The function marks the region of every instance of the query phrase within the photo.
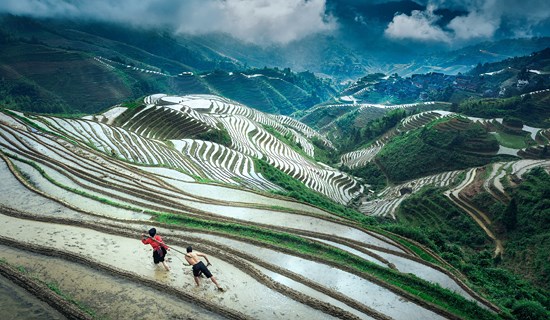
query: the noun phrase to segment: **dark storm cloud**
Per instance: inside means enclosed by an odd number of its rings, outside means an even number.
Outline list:
[[[337,26],[335,20],[325,13],[325,0],[281,0],[277,1],[263,0],[151,0],[96,0],[92,1],[78,0],[2,0],[0,4],[0,11],[18,15],[28,15],[38,17],[55,17],[85,19],[94,19],[118,22],[144,27],[159,26],[167,26],[178,32],[192,33],[225,32],[245,41],[259,43],[287,43],[315,33],[331,31]]]

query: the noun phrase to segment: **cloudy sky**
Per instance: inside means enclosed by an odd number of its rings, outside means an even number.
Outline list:
[[[439,44],[464,43],[508,37],[550,36],[550,5],[548,0],[419,0],[398,2],[375,0],[138,0],[1,0],[0,12],[41,17],[58,17],[112,21],[143,27],[161,26],[170,28],[176,32],[196,34],[212,32],[224,32],[244,41],[260,44],[286,44],[316,33],[334,33],[345,34],[345,28],[350,27],[349,12],[344,14],[344,10],[353,11],[353,23],[365,33],[378,33],[374,36],[393,41],[403,40]],[[377,10],[391,8],[391,16],[377,17]],[[411,5],[418,9],[411,10]]]
[[[415,2],[425,5],[425,10],[415,10],[408,14],[396,14],[385,30],[385,35],[391,38],[404,39],[415,39],[421,41],[435,41],[444,42],[461,41],[473,39],[492,39],[500,32],[503,36],[516,37],[547,35],[550,15],[550,3],[546,0],[437,0],[423,1],[419,0]],[[441,17],[436,10],[447,9],[461,11],[465,13],[456,16],[447,24],[438,23]]]

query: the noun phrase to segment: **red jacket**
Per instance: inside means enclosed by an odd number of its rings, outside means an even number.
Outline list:
[[[150,237],[145,238],[147,239],[142,239],[142,243],[145,244],[149,244],[152,246],[153,250],[157,250],[159,247],[160,246],[165,247],[163,248],[168,249],[168,246],[164,244],[163,240],[162,239],[159,235],[156,235],[153,237],[156,241],[155,241]],[[158,243],[157,242],[158,240],[158,242],[162,243],[162,245]]]

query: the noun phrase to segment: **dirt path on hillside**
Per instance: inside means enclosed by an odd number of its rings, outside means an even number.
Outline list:
[[[464,211],[474,220],[495,243],[495,247],[494,256],[500,255],[504,252],[504,248],[501,240],[497,238],[495,234],[489,229],[488,225],[491,224],[491,221],[486,214],[476,208],[473,207],[462,200],[460,194],[465,188],[469,186],[475,181],[477,169],[473,169],[468,171],[466,179],[458,186],[456,188],[446,191],[445,194],[449,199]]]

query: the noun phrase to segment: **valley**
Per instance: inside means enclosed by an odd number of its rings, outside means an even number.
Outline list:
[[[233,1],[175,2],[132,4],[122,1],[108,5],[127,10],[96,10],[104,1],[74,5],[71,1],[47,2],[36,13],[23,12],[38,4],[21,0],[26,5],[0,4],[0,224],[0,306],[14,319],[488,319],[547,319],[550,315],[550,232],[550,43],[544,9],[536,16],[525,16],[525,8],[488,3],[477,11],[461,3],[406,1],[296,1],[269,3]],[[501,19],[492,35],[474,32],[477,15]],[[190,246],[216,278],[194,276]],[[167,247],[167,253],[156,249],[153,227]],[[523,19],[512,19],[507,9]]]
[[[320,313],[316,317],[402,318],[407,311],[433,318],[473,312],[479,317],[493,318],[500,309],[468,287],[466,277],[419,244],[362,223],[353,222],[358,216],[334,212],[272,193],[285,190],[258,171],[255,158],[263,158],[265,163],[336,202],[347,204],[368,190],[368,186],[352,176],[312,161],[314,149],[309,141],[319,133],[289,118],[268,115],[223,98],[199,95],[178,97],[155,95],[146,98],[143,105],[134,109],[117,107],[102,114],[73,119],[6,111],[2,115],[1,145],[3,162],[2,223],[10,231],[4,234],[5,241],[45,257],[49,256],[101,270],[102,276],[121,277],[135,284],[144,284],[168,292],[189,303],[208,301],[203,307],[211,312],[237,318],[290,317],[294,315]],[[212,296],[205,282],[203,289],[190,289],[192,277],[183,273],[178,253],[172,252],[170,273],[151,266],[142,269],[148,250],[137,242],[137,233],[151,226],[157,227],[176,251],[188,244],[198,245],[217,262],[214,271],[228,292]],[[430,185],[439,187],[456,186],[448,197],[460,207],[465,205],[460,195],[472,181],[470,170],[461,184],[457,185],[461,171],[451,171],[386,188],[375,199],[362,201],[358,211],[371,216],[392,216],[403,200]],[[441,117],[456,119],[451,113],[433,111],[403,119],[395,132],[411,132]],[[212,142],[183,138],[208,130],[226,130],[230,143],[226,146]],[[515,168],[512,173],[520,178],[530,165],[550,167],[550,161],[503,162],[503,166]],[[265,125],[303,146],[300,154],[265,129]],[[359,152],[356,156],[342,155],[360,167],[374,158]],[[506,192],[491,184],[501,182],[492,175],[485,187]],[[459,300],[462,309],[447,304],[447,295]],[[410,248],[419,249],[432,258],[427,260]],[[402,272],[412,273],[423,280],[414,280]],[[444,293],[431,283],[435,283],[451,291]],[[423,298],[431,290],[436,301]],[[423,295],[419,297],[413,287],[422,288]],[[113,245],[97,245],[95,238]],[[18,264],[31,271],[34,264]],[[47,274],[48,279],[58,279],[56,274]],[[241,304],[253,300],[255,307]],[[490,234],[483,221],[475,219]],[[285,311],[273,309],[285,305]],[[233,297],[227,302],[223,294]],[[69,284],[64,290],[74,291]],[[245,295],[255,292],[254,298]]]

